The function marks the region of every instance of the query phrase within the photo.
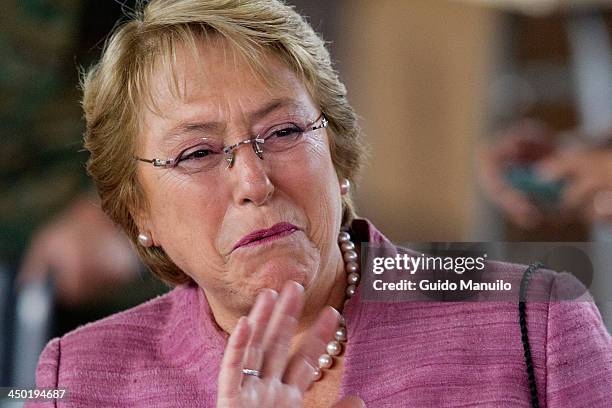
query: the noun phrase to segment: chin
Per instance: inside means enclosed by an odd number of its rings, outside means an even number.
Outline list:
[[[280,240],[268,244],[246,249],[235,254],[228,265],[229,269],[235,271],[235,279],[244,281],[248,286],[255,287],[259,290],[265,288],[269,288],[280,291],[288,280],[294,280],[306,288],[311,285],[320,265],[321,258],[318,250],[297,237],[290,240]],[[296,236],[299,234],[291,234]]]
[[[281,290],[286,282],[290,280],[296,281],[305,287],[309,286],[315,271],[302,264],[298,264],[293,260],[284,261],[280,260],[273,260],[260,266],[255,273],[260,284],[265,284],[265,287],[271,288],[277,291]]]
[[[297,282],[306,288],[310,286],[317,272],[318,263],[314,265],[310,262],[305,263],[298,260],[287,256],[270,258],[262,262],[262,260],[254,260],[258,265],[250,265],[247,273],[241,274],[248,289],[255,297],[259,291],[265,288],[273,289],[279,293],[287,281],[292,280]]]

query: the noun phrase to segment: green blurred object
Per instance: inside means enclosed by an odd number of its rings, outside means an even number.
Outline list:
[[[18,264],[22,253],[33,233],[58,213],[77,196],[91,189],[91,183],[85,171],[86,153],[82,153],[82,134],[84,127],[79,103],[78,76],[76,59],[81,46],[79,35],[81,22],[79,18],[87,8],[81,0],[8,0],[2,3],[0,45],[0,192],[0,261],[11,264]]]
[[[506,173],[506,179],[511,186],[525,194],[532,202],[541,207],[557,207],[560,202],[564,187],[566,183],[562,180],[556,181],[546,181],[542,180],[537,173],[534,165],[516,165],[510,167]]]

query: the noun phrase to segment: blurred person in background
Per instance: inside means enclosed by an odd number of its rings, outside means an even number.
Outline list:
[[[507,14],[503,61],[491,87],[498,90],[492,111],[494,119],[511,125],[505,127],[488,145],[479,147],[478,178],[485,196],[515,225],[525,230],[523,236],[557,240],[562,230],[573,230],[564,239],[584,240],[588,236],[579,230],[600,223],[605,224],[612,221],[612,114],[610,108],[612,101],[612,15],[607,1],[539,1],[525,2],[510,0],[484,2],[513,12]],[[591,233],[591,239],[597,240],[602,238]]]
[[[507,216],[510,221],[525,229],[533,229],[544,223],[564,224],[577,219],[589,223],[599,221],[612,223],[612,148],[594,146],[585,142],[578,132],[562,135],[571,144],[562,146],[560,139],[546,124],[540,121],[526,119],[518,122],[499,134],[495,141],[481,149],[479,157],[479,178],[482,189],[488,199],[498,207]],[[537,193],[513,183],[507,174],[513,166],[526,166],[531,168],[534,183],[552,186],[554,198],[549,202],[545,199],[538,203]],[[608,139],[612,141],[612,131]]]
[[[576,301],[529,304],[529,322],[518,318],[517,303],[362,302],[361,274],[373,273],[360,265],[361,243],[382,246],[395,255],[399,250],[367,220],[356,218],[350,192],[363,160],[364,146],[355,114],[348,102],[346,90],[333,67],[324,42],[293,9],[280,2],[267,0],[234,1],[152,0],[115,29],[100,61],[85,74],[83,106],[87,123],[85,145],[90,153],[88,169],[96,184],[104,211],[122,228],[154,275],[177,287],[168,294],[51,340],[41,355],[37,375],[37,386],[68,389],[71,406],[217,406],[221,407],[344,406],[446,406],[527,404],[605,406],[612,383],[612,341],[587,293]],[[542,269],[532,280],[549,298],[573,281],[568,275]],[[490,261],[491,272],[522,277],[524,266]],[[528,323],[532,349],[521,331]]]
[[[25,1],[5,1],[0,16],[0,24],[3,28],[0,43],[0,187],[0,311],[0,339],[1,385],[11,385],[18,367],[11,367],[12,362],[19,365],[19,356],[13,356],[20,345],[14,344],[20,324],[16,310],[21,289],[49,282],[54,303],[49,335],[56,336],[85,323],[141,302],[167,290],[160,282],[149,277],[144,270],[128,240],[102,211],[85,170],[86,155],[82,149],[83,119],[79,107],[78,66],[88,64],[97,57],[101,45],[99,41],[121,15],[122,6],[112,1],[71,0],[59,2]],[[41,349],[26,352],[37,354]]]

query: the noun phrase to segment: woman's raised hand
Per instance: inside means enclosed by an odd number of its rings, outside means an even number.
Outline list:
[[[303,287],[295,282],[288,282],[278,296],[275,291],[267,289],[260,293],[248,317],[241,317],[228,340],[222,361],[219,377],[217,407],[229,408],[240,407],[271,407],[278,408],[303,406],[304,394],[314,380],[314,370],[317,365],[318,357],[325,352],[325,346],[332,337],[340,318],[339,313],[329,306],[323,310],[316,321],[305,334],[296,352],[290,355],[290,346],[303,306]],[[339,402],[336,406],[346,408],[364,406],[361,400],[350,397]],[[243,374],[243,369],[254,370],[260,376]]]

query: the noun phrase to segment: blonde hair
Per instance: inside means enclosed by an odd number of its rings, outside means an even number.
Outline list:
[[[331,132],[330,149],[333,163],[339,178],[346,178],[354,182],[359,170],[364,153],[355,113],[348,103],[345,89],[331,63],[329,54],[323,41],[294,9],[277,0],[152,0],[115,29],[105,46],[101,60],[83,75],[82,86],[84,94],[82,103],[86,121],[84,144],[90,155],[87,168],[94,181],[100,196],[102,208],[116,223],[120,225],[137,248],[142,259],[155,275],[169,284],[179,284],[187,282],[191,279],[174,264],[160,247],[146,248],[137,244],[138,229],[134,216],[138,210],[146,208],[146,199],[137,179],[135,155],[135,142],[140,129],[139,114],[150,95],[153,72],[156,62],[172,68],[177,46],[186,46],[195,50],[197,37],[214,35],[228,41],[233,46],[259,70],[265,52],[271,52],[292,68],[311,93],[314,100],[328,119]],[[343,225],[354,218],[354,209],[349,194],[343,197]]]

